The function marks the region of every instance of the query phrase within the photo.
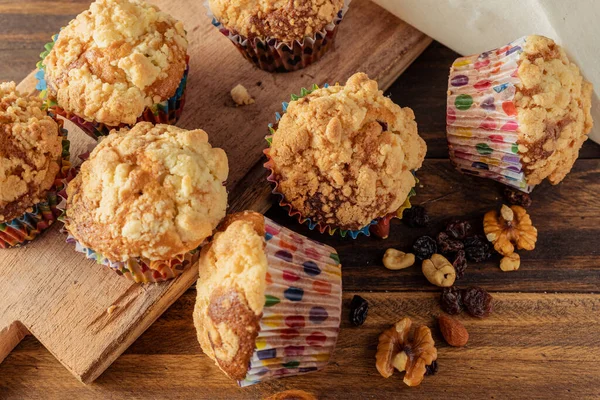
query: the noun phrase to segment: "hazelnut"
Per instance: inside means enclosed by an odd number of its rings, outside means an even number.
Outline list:
[[[492,242],[496,251],[502,255],[507,256],[513,253],[516,245],[518,249],[534,250],[537,239],[537,230],[532,224],[531,219],[523,207],[516,205],[509,207],[503,204],[500,212],[493,210],[485,214],[483,224],[485,234],[488,241]]]
[[[431,258],[422,262],[422,272],[430,283],[440,287],[449,287],[454,284],[456,277],[456,271],[453,265],[443,256],[439,254],[433,254]]]
[[[411,266],[415,263],[415,258],[414,254],[410,253],[405,253],[395,249],[389,247],[386,251],[383,257],[383,263],[386,268],[392,270],[398,270],[406,268]]]
[[[505,272],[518,270],[520,266],[520,257],[517,253],[513,253],[511,254],[506,256],[501,259],[500,264],[500,269]]]
[[[426,366],[431,365],[437,358],[437,351],[429,328],[425,326],[412,327],[412,321],[408,318],[404,318],[382,333],[379,337],[379,341],[376,356],[376,365],[377,369],[382,376],[386,378],[391,376],[395,368],[401,371],[406,371],[403,381],[409,386],[416,386],[420,384],[426,372]]]

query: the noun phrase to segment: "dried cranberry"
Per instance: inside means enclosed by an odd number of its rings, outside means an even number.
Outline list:
[[[422,261],[430,258],[433,254],[437,253],[437,246],[436,241],[432,238],[428,236],[422,236],[415,241],[413,245],[413,251],[416,258]]]
[[[460,220],[453,220],[447,224],[446,228],[446,232],[451,238],[461,240],[465,239],[466,237],[470,235],[472,228],[469,222]]]
[[[426,365],[426,369],[425,376],[431,375],[435,375],[437,373],[438,369],[438,365],[437,360],[434,360],[430,365]]]
[[[531,207],[532,201],[530,195],[526,193],[520,191],[509,187],[506,187],[504,191],[504,196],[508,202],[512,205],[519,205],[525,208]]]
[[[478,318],[483,318],[488,316],[493,310],[492,296],[483,289],[478,287],[470,287],[463,290],[462,298],[465,309],[471,315]]]
[[[443,311],[451,315],[455,315],[461,313],[463,309],[462,292],[461,290],[453,286],[451,287],[447,287],[443,289],[440,299],[440,305]]]
[[[451,239],[448,234],[444,232],[440,232],[437,237],[437,241],[438,247],[442,254],[454,253],[465,248],[462,242],[458,240]]]
[[[491,247],[486,239],[479,235],[475,235],[465,239],[464,244],[466,256],[469,261],[477,262],[481,262],[492,256]]]
[[[452,264],[454,267],[456,271],[456,277],[457,279],[462,278],[467,267],[467,265],[466,254],[464,250],[459,250],[455,255],[455,256],[454,260]]]
[[[354,295],[350,305],[350,312],[349,317],[350,321],[353,325],[358,326],[362,325],[365,321],[367,317],[368,311],[368,303],[365,299],[358,295]]]
[[[424,207],[415,205],[410,208],[404,210],[402,218],[403,221],[412,227],[426,227],[429,223],[429,217]]]

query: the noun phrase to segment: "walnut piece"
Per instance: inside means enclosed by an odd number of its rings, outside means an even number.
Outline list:
[[[422,261],[422,272],[430,283],[440,287],[448,287],[452,286],[456,278],[456,271],[453,265],[443,256],[439,254],[433,254],[430,259]]]
[[[500,262],[500,269],[505,272],[518,270],[520,266],[520,257],[517,253],[513,253],[509,255],[502,258]]]
[[[429,327],[422,325],[412,328],[412,321],[408,318],[404,318],[382,333],[379,337],[379,341],[376,356],[376,365],[377,369],[382,376],[386,378],[390,377],[393,373],[394,367],[400,371],[406,371],[403,381],[407,386],[418,386],[422,381],[426,372],[426,366],[431,365],[437,358],[437,352]]]
[[[523,207],[516,205],[510,207],[503,205],[500,211],[492,210],[485,214],[483,224],[485,233],[488,240],[493,243],[495,250],[502,255],[507,256],[513,253],[516,245],[518,249],[534,250],[537,239],[537,230],[532,224],[531,219]]]
[[[398,270],[403,269],[409,267],[413,265],[415,261],[415,255],[411,253],[405,253],[395,249],[389,247],[386,251],[383,257],[383,263],[386,268],[392,270]]]

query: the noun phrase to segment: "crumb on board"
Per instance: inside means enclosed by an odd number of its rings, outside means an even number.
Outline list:
[[[117,307],[116,305],[112,305],[108,307],[107,312],[110,316],[112,314]]]
[[[234,101],[238,106],[245,105],[253,104],[255,101],[244,86],[240,84],[236,85],[231,91],[231,96]]]

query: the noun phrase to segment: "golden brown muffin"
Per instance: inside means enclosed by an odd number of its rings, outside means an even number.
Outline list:
[[[425,142],[419,137],[413,111],[409,108],[402,108],[395,104],[379,90],[376,81],[370,80],[365,73],[358,73],[349,78],[345,86],[337,85],[316,90],[306,96],[291,102],[283,115],[273,136],[270,152],[275,178],[279,185],[277,189],[293,207],[314,222],[344,229],[357,230],[367,225],[373,220],[396,211],[404,202],[416,181],[411,171],[420,168],[426,152]]]
[[[196,248],[207,238],[225,215],[227,203],[227,193],[223,184],[228,174],[227,157],[222,149],[210,147],[206,133],[202,130],[186,130],[168,125],[154,125],[145,122],[136,124],[131,130],[123,129],[112,133],[99,143],[90,156],[82,165],[80,173],[68,186],[67,220],[66,227],[78,242],[113,261],[125,261],[132,258],[141,257],[150,260],[167,260]]]
[[[520,137],[518,143],[518,148],[528,184],[535,185],[547,177],[552,184],[558,184],[571,169],[578,156],[581,147],[592,127],[591,106],[592,85],[583,79],[577,66],[569,60],[564,50],[551,39],[541,36],[528,36],[519,62],[518,75],[521,82],[517,87],[514,101],[516,106]]]
[[[228,29],[248,38],[258,37],[262,39],[273,38],[286,42],[291,42],[295,40],[302,41],[303,37],[313,36],[327,25],[332,22],[344,4],[344,0],[209,0],[210,9],[217,19]]]
[[[174,95],[183,76],[186,65],[187,39],[183,24],[157,8],[139,0],[96,0],[87,11],[80,14],[62,30],[52,49],[43,62],[49,92],[61,108],[86,120],[117,126],[121,124],[134,124],[145,108],[168,99]]]
[[[36,96],[23,96],[17,90],[14,82],[0,83],[0,222],[8,221],[20,216],[34,205],[44,200],[46,193],[52,186],[60,167],[60,160],[62,149],[62,138],[59,134],[58,124],[42,108],[42,100]]]
[[[199,342],[204,352],[231,378],[241,381],[246,375],[250,359],[254,351],[265,301],[266,277],[268,267],[264,239],[265,232],[264,217],[258,213],[246,212],[230,216],[223,221],[210,244],[202,248],[199,264],[199,279],[197,283],[197,298],[193,316]]]

